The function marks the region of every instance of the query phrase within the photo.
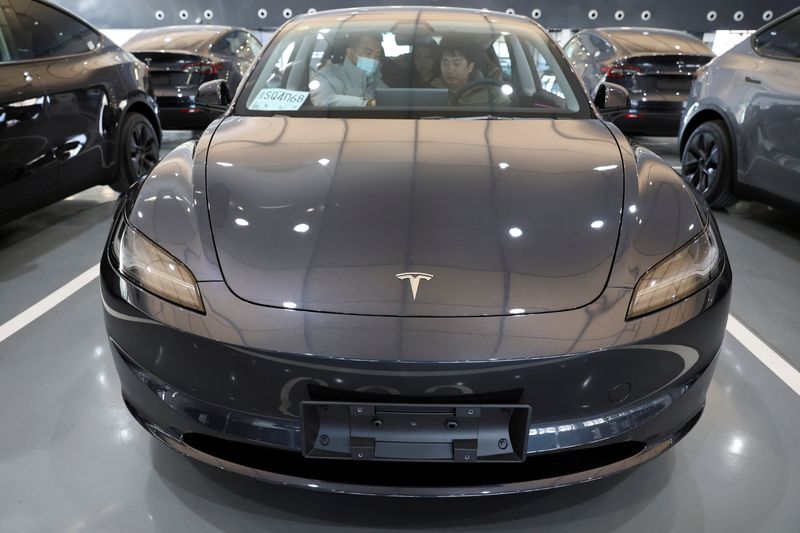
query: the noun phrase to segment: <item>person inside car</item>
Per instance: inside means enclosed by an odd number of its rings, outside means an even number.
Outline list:
[[[328,63],[317,71],[311,84],[311,100],[316,107],[337,106],[360,107],[375,105],[374,95],[376,87],[387,87],[381,78],[382,36],[378,33],[356,33],[347,35],[347,48],[341,63]]]
[[[452,39],[443,39],[439,46],[441,54],[440,68],[441,76],[432,81],[432,86],[449,89],[449,104],[454,105],[472,105],[487,104],[506,105],[511,103],[510,98],[501,91],[500,84],[480,83],[485,77],[478,65],[482,63],[480,59],[485,55],[477,45],[464,41]]]
[[[439,68],[440,60],[438,46],[434,40],[418,42],[414,44],[412,52],[411,71],[411,87],[416,88],[433,88],[432,83],[439,75]]]

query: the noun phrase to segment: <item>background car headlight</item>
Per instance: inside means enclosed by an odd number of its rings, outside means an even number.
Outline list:
[[[693,294],[709,284],[720,271],[722,258],[720,248],[710,223],[703,232],[681,248],[646,272],[636,284],[627,316],[629,319],[649,313],[673,304]]]
[[[122,220],[113,237],[111,255],[117,268],[123,276],[144,289],[162,298],[181,306],[204,313],[204,308],[196,280],[190,270],[174,257]]]

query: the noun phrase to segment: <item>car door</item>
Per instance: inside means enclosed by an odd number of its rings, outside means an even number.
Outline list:
[[[800,116],[800,11],[793,16],[780,20],[760,31],[752,40],[755,53],[759,56],[756,61],[756,68],[745,76],[745,83],[752,87],[743,125],[744,137],[753,149],[752,160],[748,166],[743,181],[800,203]]]
[[[41,78],[49,100],[50,138],[53,152],[59,163],[59,189],[74,189],[93,180],[100,182],[112,163],[105,157],[104,143],[108,142],[105,132],[104,113],[108,106],[107,84],[111,81],[113,73],[102,57],[102,38],[90,27],[65,12],[36,0],[8,0],[13,8],[21,30],[31,43],[31,54],[36,61]]]
[[[5,0],[0,0],[0,214],[33,202],[39,197],[57,189],[57,165],[52,155],[51,144],[48,137],[49,121],[47,106],[47,96],[39,78],[36,65],[28,60],[29,56],[27,45],[20,40],[13,11]]]

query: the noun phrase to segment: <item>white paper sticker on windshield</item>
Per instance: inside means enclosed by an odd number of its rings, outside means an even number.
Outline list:
[[[253,110],[274,111],[296,111],[303,105],[309,94],[309,92],[291,90],[279,88],[265,88],[260,91],[250,104],[249,108]]]

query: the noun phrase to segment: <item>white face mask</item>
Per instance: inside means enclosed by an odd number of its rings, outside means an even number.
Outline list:
[[[359,56],[357,60],[356,66],[360,69],[364,71],[367,75],[371,75],[375,73],[378,69],[380,64],[378,60]]]

